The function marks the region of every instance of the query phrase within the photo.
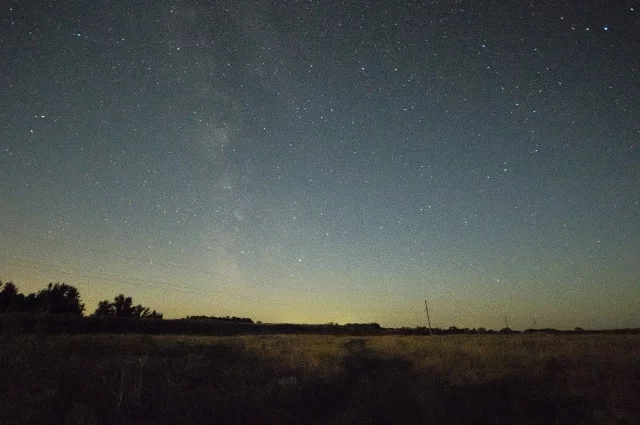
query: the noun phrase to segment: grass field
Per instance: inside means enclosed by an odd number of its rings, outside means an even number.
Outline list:
[[[0,420],[2,424],[225,424],[259,423],[266,424],[640,424],[640,335],[528,335],[399,336],[352,337],[307,335],[214,337],[126,335],[0,336]]]

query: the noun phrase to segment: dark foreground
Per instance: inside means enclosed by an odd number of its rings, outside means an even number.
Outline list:
[[[354,337],[314,335],[212,337],[109,335],[39,336],[0,336],[0,423],[9,424],[345,424],[640,424],[640,335],[612,335],[396,336]]]

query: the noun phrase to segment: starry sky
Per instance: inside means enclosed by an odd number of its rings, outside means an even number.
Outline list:
[[[323,323],[376,322],[389,327],[426,325],[424,300],[428,299],[434,327],[509,327],[602,328],[640,326],[640,6],[636,1],[285,1],[9,1],[0,7],[0,280],[13,280],[23,292],[36,291],[52,281],[76,285],[91,314],[99,301],[123,293],[171,318],[189,315],[237,315],[267,322]]]

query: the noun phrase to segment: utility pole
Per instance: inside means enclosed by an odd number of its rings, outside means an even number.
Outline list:
[[[432,330],[430,320],[429,312],[428,307],[427,300],[425,300],[425,308],[428,322],[429,330],[429,335],[432,335]]]
[[[510,332],[509,323],[508,325],[507,315],[504,316],[504,317],[507,331]]]

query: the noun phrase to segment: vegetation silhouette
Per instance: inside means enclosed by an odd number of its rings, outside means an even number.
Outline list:
[[[92,315],[96,317],[107,317],[130,318],[145,318],[162,319],[163,315],[162,314],[141,305],[133,305],[132,297],[126,297],[122,293],[115,297],[113,303],[105,300],[99,302],[98,307]]]
[[[0,313],[5,313],[11,311],[16,296],[18,292],[17,287],[11,282],[4,283],[0,280]]]
[[[639,329],[624,329],[607,331],[530,329],[521,332],[510,329],[433,328],[431,337],[426,327],[387,329],[377,323],[265,324],[241,317],[194,316],[169,320],[121,294],[110,301],[101,301],[93,315],[86,317],[78,290],[64,283],[50,284],[36,293],[22,294],[13,282],[0,283],[0,407],[0,424],[66,423],[121,424],[225,424],[248,423],[279,424],[459,424],[604,423],[603,417],[614,423],[639,423],[640,365],[637,355]]]
[[[33,313],[60,314],[67,314],[77,316],[82,316],[85,309],[85,305],[81,301],[78,289],[65,283],[49,283],[47,287],[37,292],[26,295],[19,292],[17,286],[12,282],[8,282],[4,284],[0,281],[0,313],[20,312]]]
[[[424,326],[395,328],[385,328],[377,323],[349,323],[342,325],[332,322],[324,324],[294,324],[282,323],[268,324],[245,317],[195,315],[180,319],[165,320],[162,313],[139,304],[134,305],[131,297],[119,294],[112,301],[102,300],[91,316],[84,316],[85,306],[76,287],[63,283],[50,283],[43,289],[35,293],[21,294],[14,282],[0,282],[0,332],[5,331],[13,333],[47,333],[52,334],[111,333],[172,334],[208,335],[277,334],[306,334],[363,336],[386,335],[511,335],[539,333],[548,334],[594,334],[598,333],[629,334],[639,334],[640,329],[586,330],[578,326],[572,330],[542,329],[528,329],[521,331],[505,328],[498,330],[480,328],[459,328],[454,326],[444,329],[435,327],[430,329]]]
[[[223,321],[241,323],[255,323],[251,318],[245,318],[233,316],[232,317],[228,316],[220,317],[212,316],[198,315],[193,316],[187,316],[185,320],[208,320]]]

